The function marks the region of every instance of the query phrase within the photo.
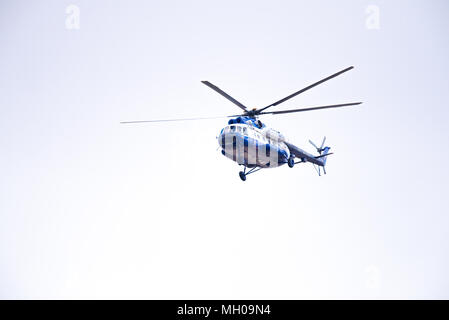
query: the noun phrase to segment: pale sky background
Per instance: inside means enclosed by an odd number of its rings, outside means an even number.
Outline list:
[[[231,299],[370,298],[449,298],[449,221],[448,198],[449,4],[445,1],[123,1],[0,1],[0,298],[122,298]],[[320,141],[325,134],[334,154],[328,159],[327,176],[318,177],[311,164],[263,170],[240,182],[237,165],[217,152],[216,137],[227,119],[163,124],[120,125],[118,121],[236,114],[240,109],[199,82],[207,79],[251,107],[263,107],[301,88],[353,64],[355,69],[272,109],[276,110],[363,100],[362,106],[262,118],[268,125],[281,131],[295,144],[313,152],[307,140]],[[80,30],[66,29],[66,7],[72,3],[80,8]],[[368,5],[379,8],[379,29],[367,29]]]

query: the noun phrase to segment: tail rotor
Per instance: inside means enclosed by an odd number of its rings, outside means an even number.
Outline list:
[[[321,175],[321,166],[325,175],[326,173],[325,167],[327,156],[329,153],[330,147],[324,147],[326,139],[325,135],[319,148],[313,141],[309,140],[309,143],[313,146],[314,146],[317,151],[319,154],[320,155],[315,158],[322,158],[322,165],[316,165],[314,164],[315,169],[320,177]]]

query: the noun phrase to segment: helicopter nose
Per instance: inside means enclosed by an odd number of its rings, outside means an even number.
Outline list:
[[[217,141],[220,147],[223,149],[225,148],[225,140],[226,138],[224,133],[223,131],[218,135],[217,140]]]

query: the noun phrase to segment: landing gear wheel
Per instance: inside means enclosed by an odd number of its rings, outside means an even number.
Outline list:
[[[242,171],[240,171],[239,174],[240,178],[242,181],[246,181],[246,174]]]
[[[294,162],[294,158],[289,158],[288,161],[288,166],[291,168],[293,168],[295,163]]]

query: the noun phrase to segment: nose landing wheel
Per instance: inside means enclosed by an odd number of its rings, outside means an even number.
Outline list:
[[[288,160],[288,166],[291,168],[293,168],[295,164],[293,156],[292,158],[291,156]]]
[[[239,172],[239,176],[242,181],[246,181],[246,176],[245,172],[241,171]]]

